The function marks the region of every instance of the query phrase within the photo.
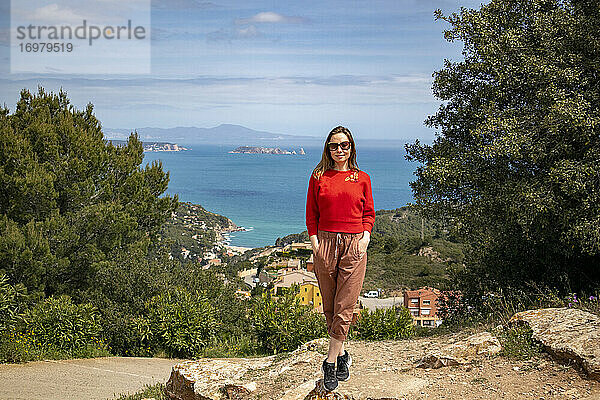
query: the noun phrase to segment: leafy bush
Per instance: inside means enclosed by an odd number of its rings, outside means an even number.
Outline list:
[[[473,325],[480,323],[508,326],[510,318],[516,313],[530,309],[535,309],[553,307],[561,307],[566,305],[563,299],[561,299],[557,290],[530,283],[525,289],[510,287],[491,292],[487,292],[478,298],[469,295],[465,296],[455,291],[444,292],[444,296],[440,297],[438,309],[439,316],[443,319],[443,326],[457,328]]]
[[[116,355],[127,356],[149,357],[154,355],[154,351],[151,340],[152,334],[148,319],[143,316],[134,316],[120,311],[116,311],[112,314],[104,310],[102,319],[103,331],[112,353]]]
[[[388,309],[377,309],[371,313],[367,308],[361,312],[356,325],[353,329],[353,336],[360,339],[373,340],[396,339],[404,339],[412,336],[414,332],[414,327],[412,321],[412,317],[408,309],[404,307],[393,307]]]
[[[203,351],[203,357],[216,358],[243,357],[262,355],[259,348],[259,344],[255,337],[244,335],[242,336],[228,336],[215,338]]]
[[[57,298],[51,297],[38,304],[31,310],[24,313],[25,331],[31,332],[43,345],[52,345],[73,355],[79,349],[99,338],[101,331],[97,310],[90,304],[73,304],[69,296],[61,296]]]
[[[171,357],[178,357],[191,358],[201,356],[203,348],[207,346],[216,335],[219,324],[216,317],[216,310],[201,292],[191,292],[182,288],[174,288],[167,292],[153,297],[147,304],[148,320],[154,346],[163,350]]]
[[[266,292],[254,299],[250,318],[253,329],[261,349],[270,354],[294,350],[302,344],[313,339],[326,336],[327,332],[325,319],[322,315],[313,311],[312,307],[301,304],[297,295],[299,291],[298,285],[293,285],[291,289],[275,300]]]
[[[10,285],[8,277],[4,274],[0,274],[0,334],[4,333],[10,329],[14,329],[20,309],[23,307],[26,294],[26,290],[23,284]]]
[[[0,357],[1,361],[16,362],[44,359],[105,356],[109,354],[107,348],[100,336],[101,330],[98,311],[90,304],[73,304],[71,298],[67,296],[47,298],[19,316],[19,321],[14,328],[4,333],[0,347]]]

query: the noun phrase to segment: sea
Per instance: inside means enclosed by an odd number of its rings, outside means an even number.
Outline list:
[[[243,154],[229,153],[236,147],[229,145],[184,145],[191,150],[175,152],[145,152],[143,165],[159,159],[165,171],[169,171],[170,177],[167,194],[177,194],[180,201],[199,204],[209,211],[225,216],[246,230],[233,232],[227,238],[230,245],[248,247],[260,247],[274,244],[277,238],[306,231],[305,218],[306,196],[310,174],[321,158],[322,147],[303,147],[306,155]],[[389,210],[403,206],[413,201],[409,182],[415,179],[414,172],[418,164],[405,160],[405,150],[402,146],[374,147],[363,145],[357,151],[358,167],[368,173],[371,179],[375,210]]]

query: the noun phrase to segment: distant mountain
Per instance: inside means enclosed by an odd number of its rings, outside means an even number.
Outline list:
[[[269,145],[274,146],[286,145],[299,146],[303,144],[320,144],[324,138],[320,138],[309,136],[301,136],[284,134],[253,130],[240,125],[226,124],[222,124],[216,127],[210,128],[189,127],[159,128],[145,127],[136,129],[142,141],[160,141],[175,142],[185,144],[215,144],[259,146]],[[104,128],[105,137],[112,139],[126,139],[134,129],[122,129]]]
[[[272,147],[293,147],[322,146],[327,133],[321,136],[293,135],[254,130],[243,126],[231,124],[222,124],[216,127],[210,128],[189,127],[159,128],[148,127],[136,128],[141,140],[147,142],[175,142],[181,145],[214,144],[241,146]],[[127,139],[134,129],[104,128],[104,134],[107,139]],[[399,140],[377,140],[361,139],[358,143],[367,143],[372,146],[403,146],[405,141]]]

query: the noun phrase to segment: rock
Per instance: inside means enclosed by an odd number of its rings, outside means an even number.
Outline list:
[[[497,338],[492,335],[488,332],[482,332],[468,337],[464,341],[453,343],[436,352],[431,353],[422,358],[417,364],[417,368],[433,368],[433,369],[467,363],[478,356],[485,355],[489,356],[501,352],[501,346]]]
[[[292,372],[300,365],[319,365],[323,350],[327,345],[326,339],[316,339],[301,346],[283,359],[279,359],[275,356],[248,359],[242,358],[220,359],[203,359],[176,364],[172,369],[171,375],[166,385],[166,392],[171,400],[208,400],[237,399],[256,391],[258,380],[272,382],[281,375]]]
[[[322,378],[316,384],[314,389],[307,394],[304,400],[354,400],[353,397],[343,394],[337,391],[338,390],[332,391],[327,391],[324,387]]]
[[[482,332],[470,336],[462,342],[456,343],[446,347],[443,350],[447,353],[464,358],[468,358],[481,355],[491,356],[497,354],[501,351],[501,345],[497,338],[488,332]]]
[[[250,370],[255,370],[268,367],[275,361],[272,356],[259,359],[210,359],[184,362],[176,365],[172,368],[171,375],[166,385],[166,391],[170,399],[177,400],[220,400],[224,396],[228,399],[236,399],[257,389],[254,381],[244,381],[240,378]]]
[[[322,378],[314,384],[314,388],[306,396],[298,397],[283,396],[281,400],[372,400],[398,400],[403,399],[423,389],[429,383],[425,380],[414,376],[401,375],[391,372],[378,371],[363,371],[359,374],[355,376],[347,382],[340,382],[338,387],[334,392],[329,392],[324,389]]]
[[[421,359],[416,366],[418,368],[430,368],[435,369],[443,367],[464,364],[466,361],[462,359],[457,359],[450,356],[445,356],[434,354],[429,354]]]
[[[530,327],[533,332],[532,338],[541,343],[546,351],[559,361],[568,362],[574,362],[581,366],[590,378],[600,381],[600,318],[596,315],[578,309],[564,308],[545,308],[547,309],[529,310],[515,314],[509,322],[511,325],[524,324]]]

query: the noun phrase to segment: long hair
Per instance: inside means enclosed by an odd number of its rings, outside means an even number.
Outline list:
[[[313,175],[319,180],[323,173],[328,170],[334,168],[335,164],[327,145],[332,136],[338,133],[342,133],[346,135],[350,144],[351,142],[350,155],[348,161],[348,165],[351,170],[359,171],[358,164],[356,160],[356,148],[354,140],[350,130],[342,126],[337,126],[330,131],[325,141],[321,160],[313,170]]]

